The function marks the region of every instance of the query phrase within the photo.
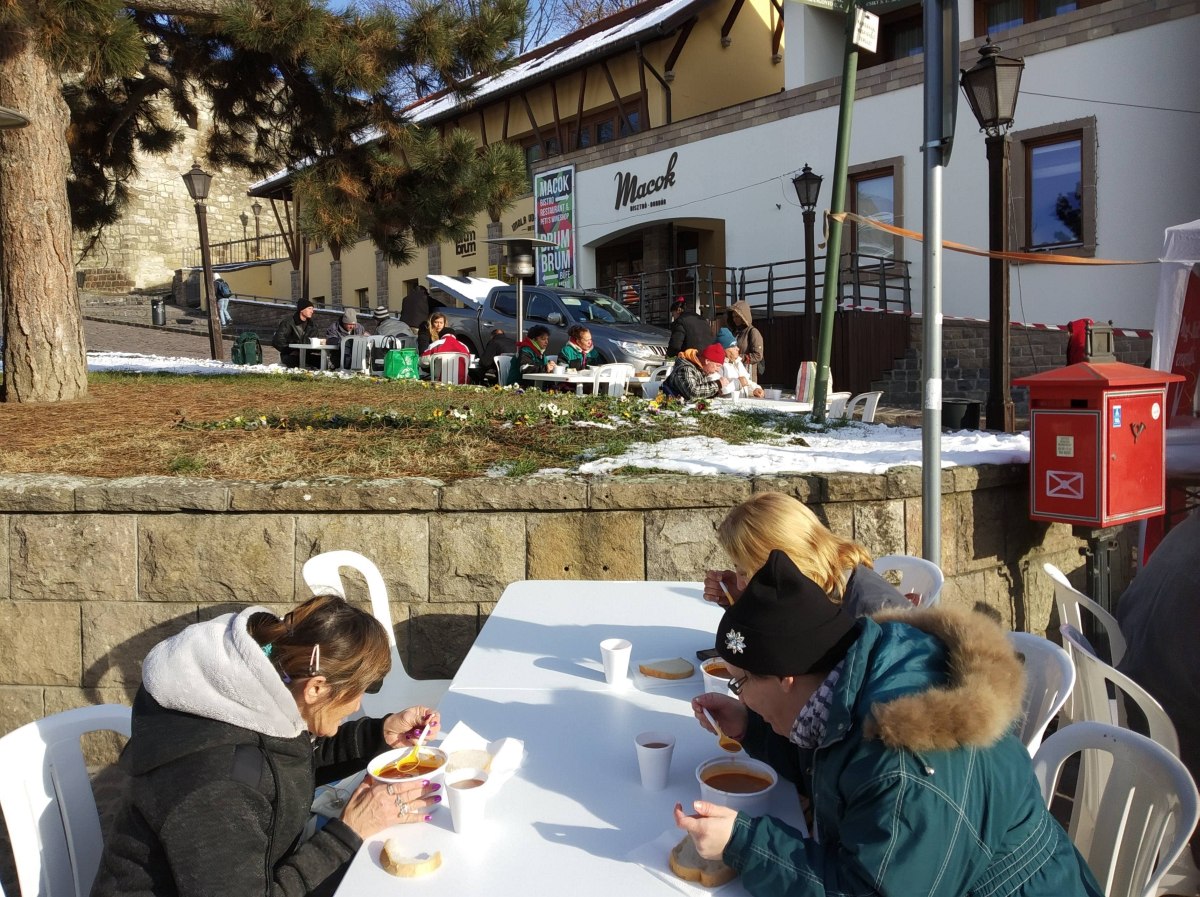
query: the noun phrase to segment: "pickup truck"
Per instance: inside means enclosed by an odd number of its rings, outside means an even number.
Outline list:
[[[575,324],[583,324],[590,330],[594,344],[606,362],[623,362],[631,364],[638,370],[649,370],[665,364],[669,330],[645,324],[612,298],[596,292],[529,285],[523,287],[525,329],[540,323],[551,331],[548,355],[556,355],[567,340],[568,329]],[[432,295],[447,317],[447,326],[478,356],[494,329],[499,328],[519,342],[516,324],[516,287],[503,281],[485,278],[428,275]],[[452,306],[443,296],[458,304]]]

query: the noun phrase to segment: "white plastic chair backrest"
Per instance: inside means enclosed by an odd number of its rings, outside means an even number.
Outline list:
[[[495,356],[494,360],[497,371],[498,379],[498,383],[502,385],[506,384],[510,375],[511,365],[514,363],[515,355],[511,353],[503,353]]]
[[[1048,724],[1058,714],[1071,692],[1076,680],[1076,669],[1066,651],[1046,638],[1025,632],[1011,632],[1007,634],[1016,652],[1022,657],[1026,680],[1022,706],[1022,717],[1018,736],[1032,756],[1041,743]]]
[[[1158,701],[1137,682],[1099,658],[1089,642],[1073,625],[1063,624],[1060,629],[1065,645],[1069,644],[1077,674],[1075,693],[1075,720],[1102,722],[1129,729],[1126,701],[1132,701],[1144,716],[1149,729],[1149,736],[1173,754],[1179,756],[1178,736],[1174,725]],[[1115,699],[1109,700],[1109,684],[1116,690]]]
[[[873,559],[873,569],[881,575],[893,571],[900,573],[901,580],[897,588],[904,596],[918,595],[919,599],[915,605],[919,607],[931,607],[938,603],[941,589],[944,584],[944,575],[937,565],[923,558],[897,555],[884,555]]]
[[[599,395],[602,382],[607,385],[607,393],[611,396],[620,396],[624,394],[626,382],[634,376],[635,370],[633,364],[623,363],[607,363],[599,366],[595,369],[593,383],[593,393]]]
[[[831,420],[843,418],[847,416],[847,404],[852,395],[848,392],[836,392],[828,395],[827,412],[826,417]]]
[[[845,418],[854,419],[858,406],[862,404],[861,418],[864,423],[870,423],[874,421],[876,411],[882,395],[882,391],[871,391],[854,396],[848,403],[845,410]]]
[[[82,734],[97,731],[114,731],[126,737],[130,735],[131,709],[123,706],[101,705],[71,710],[27,724],[0,738],[0,804],[8,830],[21,894],[42,897],[88,897],[100,862],[103,847],[99,816],[80,742]]]
[[[367,371],[368,361],[370,357],[371,341],[372,337],[365,335],[343,337],[339,362],[348,362],[344,370],[357,371]],[[348,346],[350,352],[346,352]]]
[[[429,356],[430,362],[430,381],[452,384],[459,384],[465,381],[465,370],[469,363],[469,357],[460,353],[444,352],[446,353],[434,353]]]
[[[404,709],[418,704],[431,707],[436,706],[449,686],[451,680],[416,680],[409,675],[399,654],[386,585],[376,565],[362,554],[348,550],[336,550],[316,555],[305,562],[302,568],[302,575],[308,588],[315,594],[336,594],[346,598],[346,592],[340,572],[341,568],[355,569],[363,577],[367,586],[373,615],[385,628],[392,653],[392,667],[380,692],[374,695],[368,694],[363,696],[363,710],[369,715],[379,715]]]
[[[674,366],[671,364],[664,364],[654,369],[651,373],[650,380],[662,382],[666,380]]]
[[[1078,753],[1084,766],[1102,757],[1104,773],[1095,802],[1082,819],[1072,819],[1068,833],[1108,897],[1154,897],[1160,880],[1183,852],[1200,816],[1200,797],[1188,771],[1177,757],[1150,739],[1128,730],[1096,722],[1082,722],[1064,727],[1045,740],[1033,758],[1033,769],[1048,806],[1053,800],[1064,764]]]
[[[1109,662],[1114,666],[1119,665],[1126,649],[1126,641],[1115,618],[1098,603],[1072,586],[1064,573],[1055,565],[1047,563],[1042,566],[1054,583],[1055,600],[1061,624],[1071,625],[1079,632],[1085,631],[1084,612],[1088,612],[1103,629],[1107,638],[1110,652]]]
[[[802,361],[799,366],[797,373],[795,391],[795,398],[796,402],[813,403],[817,368],[815,361]],[[832,391],[832,379],[826,390]]]

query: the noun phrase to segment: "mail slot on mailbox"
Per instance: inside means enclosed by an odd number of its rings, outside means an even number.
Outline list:
[[[1104,527],[1162,514],[1165,506],[1165,385],[1184,378],[1123,363],[1083,363],[1013,380],[1014,384],[1030,388],[1030,515],[1032,519],[1095,527]]]

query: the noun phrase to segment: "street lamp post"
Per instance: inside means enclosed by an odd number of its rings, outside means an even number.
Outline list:
[[[256,200],[251,207],[255,223],[255,260],[261,259],[260,230],[260,216],[262,209],[262,205]]]
[[[246,251],[247,237],[247,232],[249,217],[247,213],[244,211],[240,213],[239,217],[243,230],[243,249],[248,259],[248,252]]]
[[[1012,125],[1024,63],[1023,59],[1000,56],[1000,46],[991,44],[990,36],[979,52],[981,57],[973,68],[961,72],[961,86],[982,131],[987,135],[985,139],[989,172],[989,249],[994,253],[1007,251],[1008,243],[1006,213],[1008,201],[1009,153],[1007,134]],[[1009,274],[1007,260],[994,257],[989,260],[989,386],[986,411],[988,429],[1011,433],[1015,430],[1014,408],[1011,396],[1009,303]]]
[[[792,179],[803,213],[805,252],[805,320],[806,330],[809,336],[809,359],[815,359],[817,341],[815,308],[816,296],[815,273],[815,239],[814,234],[815,212],[823,177],[812,172],[807,162],[800,173]]]
[[[223,360],[223,344],[217,306],[212,295],[213,289],[213,275],[208,233],[205,201],[208,195],[213,177],[201,169],[195,162],[192,169],[182,176],[189,194],[194,201],[198,225],[201,251],[203,291],[208,313],[211,356],[215,360]]]

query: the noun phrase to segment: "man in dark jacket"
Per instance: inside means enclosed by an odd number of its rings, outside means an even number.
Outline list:
[[[296,310],[280,321],[272,339],[272,346],[279,351],[281,364],[290,368],[300,367],[300,349],[291,348],[292,344],[308,343],[312,337],[317,335],[316,327],[312,320],[315,313],[315,308],[312,302],[306,298],[301,298],[297,303]]]
[[[425,325],[434,305],[428,290],[425,286],[414,285],[402,301],[400,319],[415,331]]]
[[[683,296],[674,300],[671,307],[672,325],[667,350],[667,357],[674,357],[686,349],[702,350],[713,341],[711,325],[694,311],[687,308]]]
[[[728,381],[720,376],[725,358],[725,351],[718,343],[712,343],[701,352],[689,349],[683,350],[677,358],[674,366],[664,383],[663,390],[667,395],[679,397],[689,402],[717,396]]]
[[[478,367],[475,373],[481,383],[485,385],[495,385],[499,379],[495,360],[498,355],[509,354],[515,356],[517,349],[516,341],[507,335],[503,329],[497,328],[492,330],[490,338],[482,352]]]
[[[739,872],[743,886],[754,896],[843,894],[1022,897],[1100,897],[1102,893],[1087,865],[1045,805],[1025,747],[1013,734],[1013,723],[1022,715],[1023,670],[1002,629],[982,614],[958,608],[888,610],[857,620],[833,602],[778,549],[722,617],[715,644],[731,675],[730,688],[741,700],[718,694],[699,695],[691,704],[698,720],[706,709],[727,734],[811,796],[811,836],[768,816],[755,817],[700,800],[689,817],[677,803],[674,816],[704,858],[720,858]]]

